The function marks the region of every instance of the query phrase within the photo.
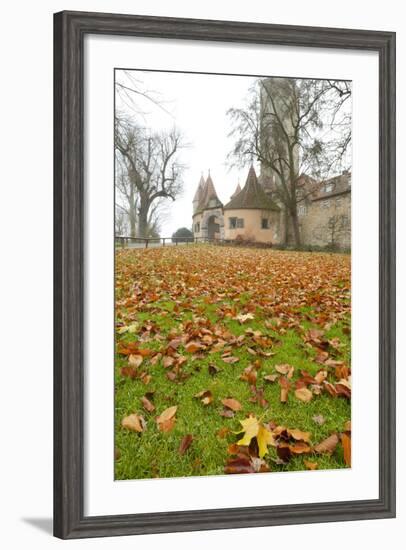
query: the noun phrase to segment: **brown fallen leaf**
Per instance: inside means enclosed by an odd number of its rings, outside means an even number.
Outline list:
[[[133,367],[127,366],[125,366],[121,368],[120,371],[121,376],[128,377],[132,379],[135,379],[137,376],[137,372]]]
[[[230,431],[231,430],[227,427],[223,427],[219,429],[216,434],[219,438],[223,439],[227,436]]]
[[[219,413],[222,417],[229,418],[233,418],[235,415],[235,413],[230,409],[226,407],[224,407],[222,411]]]
[[[298,441],[293,444],[289,444],[289,448],[291,452],[291,453],[296,454],[310,453],[311,451],[311,447],[306,442],[302,441]]]
[[[200,350],[205,349],[205,346],[204,346],[200,343],[196,341],[189,341],[185,346],[185,350],[189,353],[194,353]]]
[[[240,377],[241,380],[246,381],[250,384],[256,384],[257,378],[257,371],[254,365],[249,365],[251,366],[246,367]]]
[[[326,379],[328,374],[326,369],[320,369],[316,374],[314,378],[315,378],[316,383],[320,385]]]
[[[326,380],[324,380],[323,385],[324,389],[333,397],[337,397],[337,392],[333,384],[332,384]]]
[[[208,371],[211,376],[213,376],[217,374],[217,373],[221,371],[221,369],[220,368],[213,364],[209,364],[208,367]]]
[[[134,413],[122,419],[122,427],[132,431],[138,432],[142,432],[145,430],[146,424],[145,420],[142,416],[135,413]]]
[[[316,462],[304,459],[303,462],[305,466],[308,470],[316,470],[318,467],[318,463]]]
[[[351,420],[349,420],[345,422],[344,427],[344,431],[352,432],[351,431]]]
[[[334,433],[327,438],[312,448],[317,453],[325,453],[332,454],[334,451],[339,441],[338,434]]]
[[[279,375],[277,374],[272,374],[268,375],[265,375],[264,378],[267,382],[274,383],[279,377]]]
[[[335,384],[335,389],[337,393],[337,395],[345,397],[348,399],[351,399],[351,384],[348,380],[344,379],[340,379],[340,381],[339,382]]]
[[[136,368],[140,366],[143,361],[143,356],[139,354],[135,355],[131,355],[133,354],[129,355],[128,362],[131,367]]]
[[[212,392],[209,390],[204,390],[194,395],[194,398],[200,399],[203,405],[209,405],[213,400]]]
[[[160,431],[167,432],[171,430],[174,426],[176,418],[175,416],[177,410],[177,406],[171,406],[163,411],[156,419],[157,424]]]
[[[311,436],[310,432],[305,432],[298,429],[287,429],[288,434],[294,439],[298,441],[302,441],[309,442],[310,440],[310,436]]]
[[[296,398],[303,402],[308,402],[312,399],[313,395],[311,391],[308,388],[304,387],[295,390],[295,394]]]
[[[256,471],[252,462],[251,458],[247,456],[240,456],[228,459],[224,471],[227,474],[236,474],[255,473]]]
[[[343,447],[344,457],[344,461],[347,466],[351,467],[351,438],[350,434],[346,433],[342,433],[341,436],[341,442]]]
[[[239,358],[234,356],[225,356],[227,357],[222,357],[222,359],[224,362],[229,364],[233,364],[239,361]]]
[[[193,440],[193,438],[192,434],[186,434],[182,439],[179,447],[179,451],[178,451],[180,455],[183,455],[187,450],[190,446]]]
[[[285,376],[281,376],[279,379],[279,384],[281,389],[280,392],[280,402],[282,403],[286,403],[288,399],[288,395],[290,387],[290,383]]]
[[[162,364],[164,368],[168,368],[172,366],[175,362],[175,360],[173,356],[171,356],[165,355],[162,360]]]
[[[238,411],[242,409],[242,407],[241,403],[237,400],[233,398],[226,398],[221,400],[222,404],[233,411]]]
[[[274,366],[275,370],[280,374],[285,375],[289,375],[290,371],[291,372],[293,373],[294,369],[290,364],[279,364]],[[287,376],[290,378],[291,378],[291,376]]]
[[[149,412],[153,412],[155,409],[155,407],[148,398],[149,397],[144,396],[142,397],[141,398],[141,402],[145,410]]]

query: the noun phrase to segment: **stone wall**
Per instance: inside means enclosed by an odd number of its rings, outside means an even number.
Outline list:
[[[299,204],[298,209],[302,241],[303,245],[335,247],[341,249],[349,249],[351,246],[351,193],[348,192],[324,199],[314,200],[305,205]]]

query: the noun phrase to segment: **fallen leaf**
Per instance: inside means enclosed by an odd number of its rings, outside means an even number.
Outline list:
[[[175,415],[177,410],[177,406],[171,406],[163,411],[156,419],[157,424],[160,431],[166,432],[170,431],[174,427],[175,421]]]
[[[333,453],[339,441],[338,435],[334,432],[333,434],[312,448],[317,453],[326,453],[330,454]]]
[[[238,411],[242,409],[242,407],[241,403],[237,400],[233,398],[225,398],[227,399],[222,399],[222,404],[233,411]]]
[[[137,376],[137,372],[133,367],[127,366],[125,366],[120,369],[120,374],[125,377],[130,377],[128,378],[135,379]]]
[[[262,425],[259,425],[258,432],[256,436],[258,444],[259,454],[259,458],[263,458],[268,451],[268,446],[271,445],[275,446],[276,445],[272,434],[267,428]]]
[[[294,454],[300,454],[307,453],[311,452],[311,447],[306,442],[302,441],[298,441],[293,444],[289,444],[289,447],[290,451]]]
[[[122,427],[132,431],[138,432],[142,432],[145,430],[146,424],[145,419],[140,415],[134,413],[122,419]]]
[[[231,364],[235,363],[239,361],[239,358],[234,356],[225,356],[227,357],[222,357],[222,360],[227,363],[230,364]]]
[[[190,446],[193,440],[193,436],[190,434],[186,434],[182,439],[179,448],[179,454],[182,455],[185,453]]]
[[[189,353],[194,353],[202,349],[204,349],[204,346],[198,342],[194,341],[189,341],[185,346],[185,350]]]
[[[217,432],[217,437],[224,439],[230,431],[231,430],[227,427],[221,427]]]
[[[344,457],[344,461],[347,466],[351,467],[351,437],[350,435],[346,433],[342,433],[341,436],[341,442],[343,447]]]
[[[259,428],[259,424],[257,418],[251,415],[247,418],[239,421],[243,428],[237,433],[244,433],[244,436],[236,442],[239,445],[247,445],[247,446],[251,443],[251,439],[257,436]]]
[[[212,392],[209,390],[204,390],[194,395],[194,397],[200,399],[203,404],[205,405],[209,405],[213,400]]]
[[[208,371],[211,376],[218,374],[221,370],[220,368],[213,364],[209,364],[208,367]]]
[[[136,354],[138,355],[129,355],[128,362],[131,367],[136,368],[140,366],[143,361],[143,357],[144,356]]]
[[[310,432],[304,432],[298,429],[288,429],[287,431],[290,436],[294,439],[298,441],[302,441],[309,442],[311,436]]]
[[[170,356],[164,356],[162,360],[162,364],[164,368],[168,368],[172,366],[175,362],[175,361],[174,357]]]
[[[267,382],[274,383],[279,377],[279,375],[277,374],[272,374],[268,375],[265,375],[264,378]]]
[[[303,402],[308,402],[312,399],[313,395],[311,391],[308,388],[304,387],[295,390],[295,394],[296,398]]]
[[[303,462],[305,466],[308,470],[316,470],[318,467],[318,463],[316,462],[304,459]]]
[[[144,396],[141,398],[141,402],[145,410],[146,410],[149,412],[153,412],[155,409],[155,407],[151,402],[146,396]]]
[[[245,314],[240,314],[235,317],[234,318],[234,319],[239,321],[242,324],[248,320],[252,320],[254,319],[254,315],[252,313],[249,313]]]

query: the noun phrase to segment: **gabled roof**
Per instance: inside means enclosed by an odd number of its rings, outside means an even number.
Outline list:
[[[248,174],[246,182],[242,190],[237,195],[233,196],[229,202],[224,207],[225,210],[238,209],[249,209],[272,210],[280,211],[280,209],[267,195],[258,181],[254,168],[251,164]]]
[[[342,195],[351,192],[351,174],[349,171],[345,171],[341,174],[333,177],[327,180],[320,182],[315,193],[311,197],[313,201],[316,201],[329,198],[338,195]]]
[[[223,206],[217,195],[210,173],[207,179],[202,190],[197,208],[195,214],[209,208],[218,208]]]

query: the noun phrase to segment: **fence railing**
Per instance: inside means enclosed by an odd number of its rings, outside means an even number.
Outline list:
[[[180,244],[187,245],[200,242],[211,243],[215,242],[220,243],[221,239],[212,239],[205,237],[182,237],[178,238],[172,237],[152,237],[146,238],[126,236],[115,236],[116,245],[126,248],[133,243],[135,245],[140,245],[139,247],[147,248],[151,246],[176,246]]]
[[[126,236],[115,236],[115,242],[117,247],[125,248],[129,247],[134,248],[143,248],[163,246],[170,246],[187,245],[199,243],[209,243],[219,245],[236,245],[249,244],[267,248],[273,245],[270,243],[253,243],[232,239],[224,239],[204,237],[182,237],[178,238],[172,237],[166,237],[146,238]]]

